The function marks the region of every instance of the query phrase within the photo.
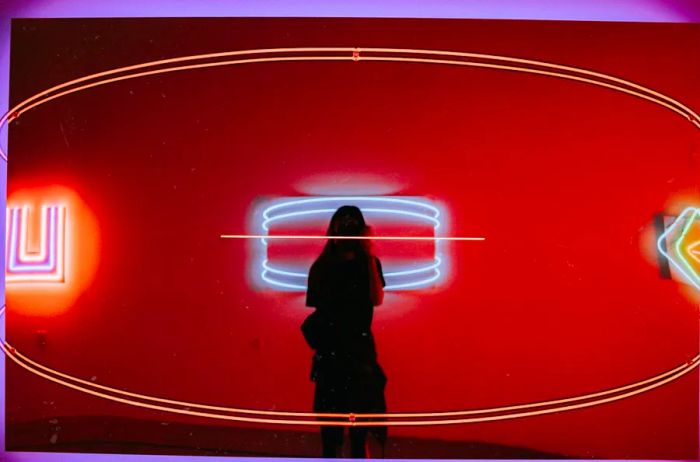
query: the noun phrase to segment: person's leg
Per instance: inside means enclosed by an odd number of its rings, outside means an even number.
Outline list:
[[[369,458],[369,453],[367,443],[367,427],[351,427],[349,430],[349,436],[351,448],[351,458]]]
[[[320,413],[338,412],[338,390],[337,385],[326,377],[321,378],[323,379],[317,380],[314,398],[314,411]],[[324,458],[334,458],[342,456],[342,450],[344,427],[340,426],[321,426],[322,453]],[[336,420],[327,418],[319,417],[318,420]]]
[[[342,447],[344,427],[334,427],[322,426],[321,431],[323,454],[323,458],[333,458],[340,457]]]

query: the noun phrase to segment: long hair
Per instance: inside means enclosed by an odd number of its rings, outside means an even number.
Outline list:
[[[340,221],[344,216],[349,216],[358,222],[359,226],[356,234],[352,234],[362,236],[366,230],[367,226],[361,211],[357,206],[349,205],[343,205],[335,211],[329,223],[326,233],[327,236],[338,235],[340,225]],[[334,239],[328,239],[323,250],[317,260],[324,260],[335,258],[339,253],[339,243]],[[347,243],[356,243],[359,241],[349,240],[343,240]]]

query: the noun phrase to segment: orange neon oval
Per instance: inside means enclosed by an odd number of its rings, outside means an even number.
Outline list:
[[[293,61],[347,61],[353,63],[361,61],[395,62],[451,65],[513,71],[572,80],[614,90],[655,103],[678,114],[700,129],[700,116],[690,108],[669,96],[627,80],[585,69],[532,60],[494,55],[437,50],[386,48],[313,47],[309,48],[282,48],[246,50],[186,56],[149,62],[93,74],[54,86],[19,103],[0,118],[0,127],[15,120],[25,112],[47,102],[78,91],[123,80],[177,71],[240,64]],[[452,411],[427,413],[359,414],[333,414],[334,417],[352,419],[352,421],[324,421],[322,425],[357,426],[413,425],[435,425],[456,424],[517,418],[588,407],[629,397],[666,384],[690,372],[700,364],[700,354],[683,365],[649,379],[603,392],[565,399],[483,410]],[[0,347],[17,364],[27,370],[46,379],[88,394],[131,405],[183,414],[245,422],[273,423],[299,425],[319,425],[319,422],[284,419],[255,418],[217,414],[145,403],[133,399],[110,395],[84,386],[88,382],[48,368],[23,357],[4,341]],[[635,390],[579,404],[557,406],[547,409],[477,418],[453,418],[465,415],[523,408],[527,409],[553,403],[568,402],[630,389],[639,385],[644,385]],[[211,408],[211,406],[167,400],[156,397],[126,392],[108,387],[97,386],[114,393],[154,401],[186,404],[201,408]],[[263,415],[287,416],[291,415],[318,416],[324,414],[298,413],[229,408],[229,412]],[[408,418],[429,416],[432,420],[376,421],[355,421],[357,417],[373,418]],[[193,61],[234,57],[238,58],[225,60],[181,65],[176,64]],[[0,157],[7,161],[7,156],[0,149]],[[64,381],[70,378],[79,384]]]

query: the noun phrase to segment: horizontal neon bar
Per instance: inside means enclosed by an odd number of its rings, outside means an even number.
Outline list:
[[[425,237],[397,236],[337,236],[315,235],[263,235],[241,234],[222,234],[220,237],[224,239],[300,239],[304,240],[325,239],[337,239],[341,240],[345,239],[360,240],[400,240],[423,241],[485,241],[486,237]]]

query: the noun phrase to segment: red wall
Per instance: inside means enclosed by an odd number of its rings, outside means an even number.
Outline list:
[[[310,355],[298,328],[307,313],[302,295],[254,289],[249,278],[253,243],[219,239],[219,234],[252,232],[251,214],[260,199],[311,194],[334,182],[392,195],[423,196],[445,204],[451,235],[484,235],[487,241],[448,245],[451,264],[446,282],[434,289],[389,295],[375,313],[374,327],[380,358],[389,378],[387,396],[390,412],[467,409],[532,402],[598,391],[645,379],[679,365],[698,353],[698,307],[686,285],[660,278],[653,253],[652,217],[656,212],[676,213],[685,205],[698,204],[699,133],[691,124],[664,108],[622,94],[569,81],[505,72],[424,65],[359,62],[260,64],[175,73],[117,83],[62,98],[23,115],[11,128],[8,192],[57,183],[73,189],[97,218],[101,248],[93,282],[67,311],[54,315],[33,313],[8,293],[8,339],[23,353],[44,364],[110,386],[178,399],[277,410],[311,409]],[[700,108],[696,25],[384,20],[99,20],[30,20],[13,23],[11,91],[14,103],[54,83],[112,67],[185,54],[271,46],[384,46],[432,48],[502,54],[579,66],[629,78]],[[391,433],[512,444],[573,456],[696,459],[698,444],[698,369],[667,386],[623,401],[555,415],[464,426],[391,429]],[[83,396],[11,367],[8,372],[7,424],[55,415],[112,414],[184,420]],[[41,348],[34,337],[36,329],[48,330],[48,344]]]

